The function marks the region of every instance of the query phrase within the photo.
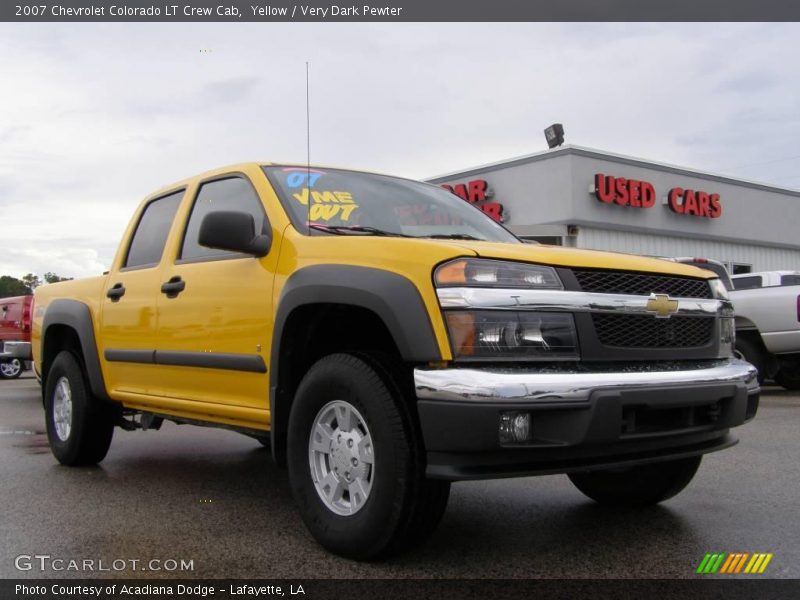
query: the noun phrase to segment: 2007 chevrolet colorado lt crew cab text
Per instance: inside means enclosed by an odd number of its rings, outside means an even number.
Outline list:
[[[291,488],[306,526],[325,548],[348,557],[370,559],[395,553],[427,537],[441,520],[452,481],[565,472],[583,493],[602,503],[642,505],[663,501],[681,491],[695,474],[703,454],[734,445],[730,430],[755,416],[760,391],[753,366],[733,357],[733,315],[723,286],[709,272],[656,259],[525,244],[480,211],[444,189],[414,181],[354,171],[252,163],[209,172],[165,188],[145,200],[130,223],[107,275],[40,287],[35,294],[33,334],[35,369],[42,383],[48,437],[55,457],[67,466],[97,463],[107,454],[114,428],[157,428],[162,420],[229,427],[270,444],[274,459],[288,467]]]

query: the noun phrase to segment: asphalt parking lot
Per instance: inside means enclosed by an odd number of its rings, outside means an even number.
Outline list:
[[[290,578],[691,578],[706,552],[767,552],[775,554],[762,577],[800,578],[800,521],[797,517],[800,478],[800,394],[767,386],[757,420],[737,430],[741,443],[730,450],[706,456],[692,485],[677,497],[657,507],[631,511],[602,509],[583,497],[563,476],[454,484],[447,515],[429,542],[412,553],[382,563],[357,563],[328,554],[311,540],[294,508],[285,472],[276,468],[268,452],[255,441],[232,432],[166,423],[160,431],[117,432],[107,459],[97,468],[68,468],[59,466],[48,450],[38,385],[29,377],[0,383],[0,540],[0,576],[4,578],[78,577]],[[28,570],[18,571],[19,556],[45,555],[62,560],[126,561],[124,569],[100,573],[40,570],[41,558]],[[191,570],[166,570],[168,563],[191,561]],[[141,571],[155,559],[162,571]]]

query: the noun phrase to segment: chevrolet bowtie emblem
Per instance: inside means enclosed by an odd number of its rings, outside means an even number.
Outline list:
[[[670,316],[678,311],[679,302],[676,300],[671,300],[669,296],[665,294],[652,294],[647,302],[646,307],[647,312],[655,313],[656,318],[669,318]]]

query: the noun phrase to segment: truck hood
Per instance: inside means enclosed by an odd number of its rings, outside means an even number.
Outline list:
[[[643,257],[636,255],[612,252],[578,249],[555,246],[528,244],[517,244],[477,241],[448,241],[447,244],[461,247],[475,253],[480,257],[505,260],[514,260],[568,267],[596,268],[650,272],[711,279],[716,276],[712,273],[692,266],[654,258]]]

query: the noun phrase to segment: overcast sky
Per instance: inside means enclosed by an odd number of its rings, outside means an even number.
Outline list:
[[[800,72],[795,63],[800,51],[800,24],[220,24],[2,24],[0,35],[0,276],[52,271],[64,276],[93,275],[107,269],[128,219],[143,196],[163,185],[210,168],[245,160],[306,161],[305,61],[311,61],[312,162],[421,178],[545,150],[542,129],[553,122],[564,123],[568,143],[795,188],[800,187]]]

